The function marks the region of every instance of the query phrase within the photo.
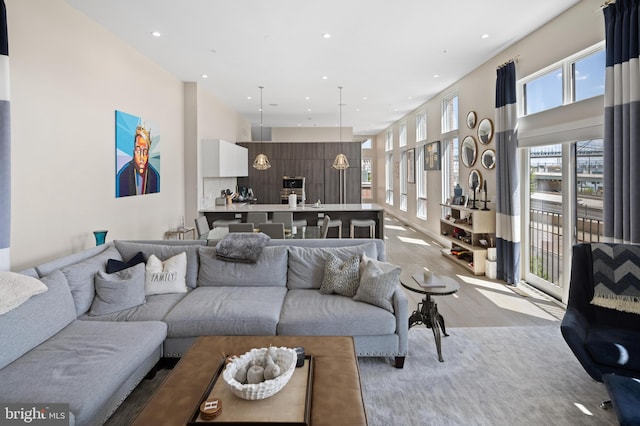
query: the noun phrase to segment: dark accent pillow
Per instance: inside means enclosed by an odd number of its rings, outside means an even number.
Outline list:
[[[128,261],[122,261],[115,259],[109,259],[107,262],[106,272],[109,274],[115,273],[136,265],[140,263],[146,263],[146,259],[143,253],[141,251],[136,254]]]

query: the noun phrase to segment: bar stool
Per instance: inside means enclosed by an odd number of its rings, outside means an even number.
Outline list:
[[[342,238],[342,220],[340,219],[331,219],[328,226],[329,228],[333,227],[337,227],[338,229],[338,238]],[[318,227],[322,226],[323,222],[323,220],[318,220],[317,225]]]
[[[375,238],[375,231],[376,223],[374,219],[350,219],[350,238],[355,238],[355,227],[369,227],[370,238]]]

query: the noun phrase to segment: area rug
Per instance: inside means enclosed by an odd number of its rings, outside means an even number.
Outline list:
[[[377,358],[360,358],[359,362],[365,403],[370,426],[435,425],[617,425],[617,420],[612,409],[606,410],[599,408],[600,402],[608,398],[604,385],[593,380],[588,376],[563,340],[558,326],[530,327],[453,328],[447,330],[450,336],[442,339],[443,362],[438,362],[432,331],[423,327],[412,328],[409,332],[409,353],[403,369],[397,369]]]

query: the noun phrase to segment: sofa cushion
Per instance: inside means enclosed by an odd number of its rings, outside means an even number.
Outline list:
[[[225,261],[216,258],[216,247],[200,247],[199,251],[200,261],[200,269],[198,279],[198,286],[282,286],[286,286],[287,278],[287,260],[288,256],[286,247],[265,247],[258,261],[251,264]]]
[[[634,371],[640,370],[640,331],[629,329],[623,329],[612,327],[595,327],[590,330],[585,343],[588,351],[596,362],[613,367],[627,369]]]
[[[295,289],[287,291],[278,326],[278,335],[334,335],[355,336],[393,334],[396,330],[396,319],[393,314],[386,310],[369,304],[355,301],[351,298],[335,295],[324,295],[313,289]]]
[[[41,294],[34,296],[15,309],[0,316],[0,334],[1,338],[0,351],[0,369],[7,365],[60,331],[76,318],[76,312],[73,299],[65,277],[59,270],[54,272],[40,279],[49,290]]]
[[[43,276],[48,275],[52,272],[93,257],[114,246],[112,241],[107,243],[102,245],[87,248],[87,249],[65,256],[53,260],[36,266],[38,276]]]
[[[47,287],[42,282],[36,278],[13,272],[6,272],[0,271],[0,315],[10,311],[16,308],[33,296],[47,291]]]
[[[93,418],[108,404],[110,399],[138,368],[140,364],[156,352],[159,358],[162,343],[166,336],[166,325],[161,322],[146,322],[124,323],[81,321],[76,320],[55,336],[32,350],[16,361],[0,371],[0,393],[3,403],[23,403],[27,401],[69,403],[77,425],[101,424],[105,420]]]
[[[142,252],[139,252],[127,261],[123,261],[116,259],[109,259],[107,263],[106,272],[110,274],[115,273],[120,271],[134,266],[141,263],[146,263],[146,258]]]
[[[360,282],[354,300],[371,304],[393,312],[393,294],[399,286],[399,282],[401,270],[399,266],[369,258],[364,254],[362,261],[362,272],[360,278]]]
[[[164,317],[168,327],[168,337],[188,337],[206,335],[275,335],[282,306],[287,291],[286,287],[248,287],[244,286],[224,287],[205,286],[196,288],[182,300]]]
[[[163,261],[180,253],[187,252],[187,259],[186,282],[187,286],[191,288],[195,288],[197,283],[199,263],[198,254],[198,249],[202,245],[186,242],[183,244],[160,244],[123,241],[114,241],[115,246],[124,258],[130,258],[139,252],[143,252],[147,260],[152,254]],[[175,241],[169,240],[166,242],[175,243]]]
[[[78,319],[97,321],[161,321],[176,304],[186,296],[186,293],[172,293],[170,294],[163,294],[146,296],[145,303],[128,309],[103,315],[89,315],[89,312]]]
[[[94,280],[96,294],[91,306],[89,315],[103,315],[120,311],[145,303],[145,264],[136,264],[138,265],[110,274],[102,271],[98,271]]]
[[[151,255],[148,260],[146,266],[145,291],[146,295],[164,294],[171,293],[187,293],[186,279],[187,257],[186,252],[182,252],[164,261],[160,261],[155,255]]]
[[[333,254],[337,258],[343,261],[347,260],[355,256],[361,256],[366,253],[370,258],[377,258],[376,244],[372,242],[361,245],[342,247],[302,247],[292,246],[288,247],[289,254],[287,287],[290,289],[319,289],[322,283],[325,265],[325,261],[329,253]]]
[[[360,260],[359,256],[355,256],[343,262],[329,252],[325,265],[323,280],[319,291],[323,294],[331,294],[335,293],[348,297],[353,297],[356,293],[360,279],[359,272]]]
[[[95,296],[94,279],[95,274],[99,271],[105,271],[108,259],[113,258],[121,258],[120,253],[112,245],[95,256],[71,265],[62,268],[61,270],[65,275],[75,303],[77,315],[81,315],[88,311]]]

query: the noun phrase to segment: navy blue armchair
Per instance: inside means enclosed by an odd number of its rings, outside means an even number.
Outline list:
[[[566,342],[588,374],[597,381],[602,382],[604,373],[640,378],[640,315],[602,307],[591,304],[594,294],[594,261],[591,244],[578,244],[573,247],[573,252],[569,296],[566,313],[561,324],[561,332]],[[625,258],[627,269],[631,264],[631,270],[637,266],[640,272],[640,258],[632,254]]]

